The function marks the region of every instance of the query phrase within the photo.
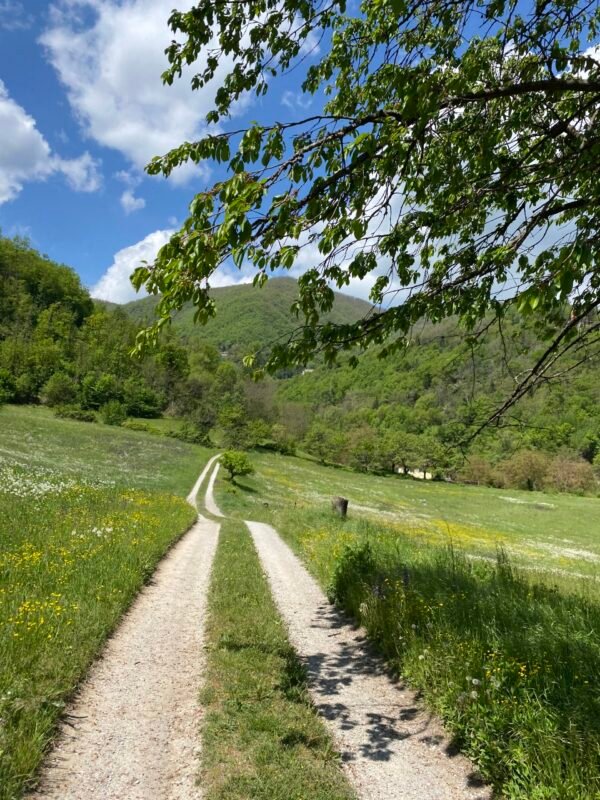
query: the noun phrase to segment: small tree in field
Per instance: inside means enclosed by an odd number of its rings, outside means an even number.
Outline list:
[[[249,475],[254,473],[254,468],[250,461],[245,453],[238,451],[228,450],[220,457],[220,462],[223,467],[229,474],[229,480],[235,484],[235,477],[240,476]]]

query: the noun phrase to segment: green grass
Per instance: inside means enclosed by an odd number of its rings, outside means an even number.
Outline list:
[[[350,499],[349,517],[374,521],[391,532],[401,531],[414,537],[415,541],[443,544],[451,542],[458,548],[480,557],[494,558],[498,546],[503,547],[515,562],[524,567],[589,578],[600,578],[600,499],[561,494],[496,489],[404,479],[399,476],[373,476],[321,465],[308,460],[262,453],[251,455],[258,474],[238,481],[249,490],[233,494],[225,482],[220,482],[220,500],[225,511],[254,519],[270,518],[290,508],[329,510],[331,496],[342,495]]]
[[[544,800],[548,799],[589,800],[600,797],[600,694],[596,683],[600,669],[600,604],[595,599],[565,594],[516,572],[501,555],[496,564],[472,563],[458,552],[437,546],[416,547],[410,537],[383,538],[375,527],[363,523],[362,543],[345,548],[334,564],[330,553],[347,535],[337,522],[317,544],[323,566],[329,564],[331,597],[364,626],[393,667],[421,692],[429,706],[440,715],[460,748],[473,760],[482,774],[503,796],[516,800]],[[307,556],[314,544],[288,530],[288,536]]]
[[[217,501],[228,515],[270,520],[338,603],[365,626],[371,638],[396,672],[405,676],[443,720],[458,744],[502,795],[515,800],[596,800],[600,795],[600,592],[597,582],[550,571],[545,550],[525,565],[543,567],[538,571],[520,570],[494,551],[494,532],[480,526],[483,520],[495,522],[518,555],[521,537],[544,542],[550,534],[529,505],[513,503],[506,512],[499,491],[375,478],[311,465],[292,459],[261,455],[253,458],[258,473],[235,488],[222,479],[217,482]],[[597,500],[510,492],[510,496],[529,502],[551,502],[562,524],[555,537],[572,539],[574,547],[598,551]],[[356,514],[356,505],[368,499],[373,510],[379,496],[388,510],[420,507],[419,500],[427,499],[428,507],[445,508],[449,526],[479,523],[479,536],[455,537],[455,547],[441,541],[432,524],[416,527],[412,518],[378,521],[374,512]],[[351,517],[344,523],[328,509],[328,498],[339,492],[351,499]],[[573,562],[575,571],[585,569],[584,559]],[[472,558],[479,553],[493,554],[493,560]]]
[[[236,522],[224,522],[222,527],[209,596],[209,617],[207,633],[208,657],[206,683],[202,698],[205,711],[203,734],[203,767],[202,784],[207,800],[349,800],[355,796],[345,780],[328,736],[310,703],[306,688],[304,671],[288,641],[246,527]]]
[[[169,546],[189,527],[196,515],[180,495],[187,494],[208,454],[200,448],[114,428],[56,419],[42,409],[2,408],[0,418],[0,800],[17,799],[32,780],[65,703],[107,637]]]
[[[210,452],[205,448],[165,437],[154,436],[117,427],[59,419],[49,409],[33,406],[2,406],[0,410],[0,458],[27,468],[41,468],[109,484],[170,492],[186,497]],[[152,420],[151,425],[160,421]]]

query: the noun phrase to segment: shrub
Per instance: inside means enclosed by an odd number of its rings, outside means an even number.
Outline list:
[[[127,416],[126,408],[124,404],[117,400],[110,400],[99,408],[100,416],[103,422],[108,425],[120,426],[126,420]]]
[[[593,490],[596,485],[596,481],[592,465],[583,459],[571,458],[559,455],[553,459],[548,468],[544,483],[547,488],[565,492],[582,493]]]
[[[36,402],[38,398],[39,385],[34,376],[33,376],[28,373],[24,373],[16,378],[14,385],[14,402],[19,403],[29,403]]]
[[[59,405],[54,408],[55,415],[60,418],[71,419],[84,422],[96,422],[96,416],[94,412],[82,409],[80,406],[74,405]]]
[[[0,368],[0,403],[9,402],[14,399],[15,393],[15,383],[12,375],[7,369]]]
[[[242,405],[238,403],[226,406],[221,409],[218,416],[218,421],[223,433],[223,441],[225,446],[238,449],[248,449],[256,444],[252,439],[246,410]]]
[[[296,451],[296,441],[289,433],[287,429],[282,424],[273,424],[271,431],[271,441],[274,450],[284,455],[295,455]]]
[[[129,430],[137,431],[142,432],[148,432],[150,433],[154,431],[147,423],[136,420],[127,419],[121,423],[121,426]]]
[[[114,375],[105,373],[98,375],[94,373],[89,373],[83,378],[82,385],[82,405],[87,408],[98,409],[112,401],[123,399],[118,379]]]
[[[254,468],[250,461],[245,453],[239,451],[229,450],[222,454],[220,458],[220,462],[223,467],[229,474],[229,480],[235,484],[235,477],[252,474],[254,473]]]
[[[328,590],[329,602],[336,603],[351,614],[358,617],[360,607],[364,594],[373,583],[377,571],[377,567],[370,544],[366,543],[355,546],[347,546],[336,564],[331,585]]]
[[[50,406],[69,406],[73,404],[77,398],[78,392],[78,388],[74,379],[70,376],[62,372],[55,372],[48,380],[43,387],[41,393],[41,398],[42,402]]]
[[[210,444],[208,432],[191,421],[187,420],[183,422],[180,428],[168,431],[167,435],[188,443],[206,445]]]
[[[128,414],[136,417],[155,418],[160,416],[161,408],[161,402],[157,393],[148,387],[146,383],[140,378],[131,377],[124,382],[123,389],[123,401],[127,407]]]
[[[549,465],[549,457],[543,453],[530,450],[520,450],[499,465],[499,475],[502,483],[507,486],[531,491],[535,490],[540,491],[544,488],[544,484]]]
[[[458,477],[460,481],[471,484],[490,486],[496,485],[498,481],[498,476],[492,465],[484,458],[480,456],[474,455],[468,457],[459,472]]]

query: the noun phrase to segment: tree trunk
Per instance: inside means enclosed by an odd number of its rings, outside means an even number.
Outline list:
[[[347,514],[348,504],[348,500],[342,497],[334,497],[331,502],[332,510],[338,513],[342,518],[346,518]]]

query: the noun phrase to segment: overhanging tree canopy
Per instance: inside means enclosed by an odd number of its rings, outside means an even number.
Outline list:
[[[133,282],[161,295],[159,324],[140,336],[140,344],[153,335],[186,300],[195,302],[199,322],[215,313],[208,290],[212,273],[226,261],[252,266],[258,284],[277,268],[291,269],[305,247],[315,253],[315,263],[300,276],[297,311],[304,324],[271,351],[267,369],[305,362],[319,351],[332,361],[340,350],[386,342],[382,352],[405,345],[415,321],[456,316],[471,334],[491,315],[500,321],[509,305],[540,319],[550,334],[547,350],[518,382],[509,404],[552,372],[557,359],[567,351],[583,359],[599,341],[600,111],[599,3],[570,0],[463,0],[366,0],[354,16],[340,0],[202,0],[186,13],[173,12],[169,23],[180,39],[167,50],[170,67],[162,78],[171,84],[187,65],[201,64],[191,83],[197,89],[212,80],[225,55],[235,64],[221,85],[208,120],[225,128],[232,105],[247,92],[266,93],[273,78],[305,62],[306,51],[319,40],[322,59],[306,69],[303,91],[326,98],[322,112],[296,120],[210,134],[153,160],[147,171],[166,174],[185,162],[215,161],[227,166],[227,176],[193,198],[188,218],[152,264],[137,269]],[[352,326],[322,322],[333,301],[332,287],[371,277],[373,312]]]

